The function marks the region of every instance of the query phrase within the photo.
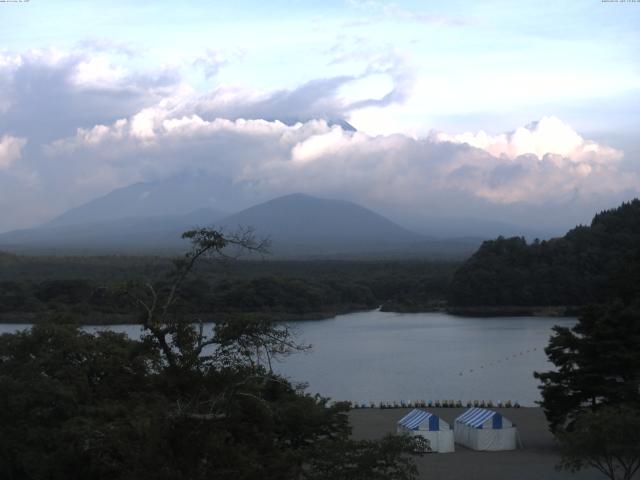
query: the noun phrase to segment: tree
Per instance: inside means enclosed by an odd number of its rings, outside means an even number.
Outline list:
[[[104,478],[120,470],[126,465],[137,465],[140,470],[146,468],[149,458],[145,453],[156,449],[162,437],[154,433],[154,419],[169,408],[167,395],[158,391],[155,384],[160,360],[157,353],[122,335],[106,332],[94,336],[79,330],[74,325],[40,324],[27,331],[0,336],[0,478],[12,479]]]
[[[620,407],[605,407],[597,411],[589,411],[580,416],[571,429],[558,435],[562,452],[562,459],[560,467],[575,472],[587,467],[594,467],[612,480],[630,480],[640,467],[640,410],[636,408]]]
[[[140,479],[202,480],[214,478],[222,480],[284,479],[317,480],[327,473],[337,479],[358,478],[409,480],[416,478],[416,468],[408,454],[414,449],[409,441],[395,439],[361,442],[351,440],[346,405],[310,394],[276,374],[270,366],[273,358],[307,348],[296,344],[285,327],[262,321],[220,321],[208,332],[204,323],[180,315],[180,288],[198,261],[206,255],[225,256],[231,247],[262,252],[265,245],[255,241],[248,232],[229,237],[215,230],[203,229],[183,234],[192,241],[192,250],[177,262],[165,281],[129,285],[129,295],[141,309],[141,323],[146,333],[140,342],[115,333],[89,334],[72,325],[42,324],[24,332],[0,337],[0,476],[11,480]]]
[[[185,232],[181,238],[191,240],[192,248],[183,258],[178,258],[173,261],[173,269],[170,273],[163,289],[159,291],[150,281],[141,285],[134,283],[129,285],[129,294],[142,309],[140,322],[147,333],[145,339],[155,345],[161,352],[170,369],[177,370],[205,367],[210,358],[201,356],[205,349],[217,342],[214,338],[207,338],[202,321],[200,321],[197,330],[192,323],[176,314],[174,308],[179,297],[181,287],[200,259],[210,256],[221,258],[228,258],[224,250],[233,249],[241,253],[245,251],[263,253],[267,251],[268,243],[256,241],[250,230],[244,230],[230,236],[225,236],[222,232],[212,229],[204,228]]]
[[[458,306],[538,306],[543,305],[580,306],[595,302],[605,302],[622,296],[629,297],[638,293],[638,268],[640,257],[640,199],[635,199],[616,208],[596,214],[589,226],[579,226],[569,231],[562,237],[529,244],[521,237],[505,238],[501,237],[484,243],[456,272],[449,288],[449,303]],[[630,283],[625,280],[635,277],[636,283]]]
[[[533,374],[541,381],[542,405],[553,432],[565,431],[585,411],[597,409],[602,406],[623,404],[640,407],[640,307],[637,302],[626,305],[620,301],[603,306],[593,306],[587,309],[573,328],[554,326],[554,334],[545,350],[550,360],[557,368],[553,371]]]
[[[401,478],[412,478],[418,474],[415,464],[406,453],[415,448],[415,439],[420,437],[397,436],[389,435],[378,441],[372,441],[366,440],[343,443],[337,442],[321,442],[316,454],[305,468],[304,480],[383,480]]]

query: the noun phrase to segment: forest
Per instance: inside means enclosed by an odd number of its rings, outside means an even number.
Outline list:
[[[441,262],[424,260],[362,261],[283,261],[257,260],[219,261],[203,259],[190,280],[183,285],[179,308],[182,314],[206,315],[210,318],[239,314],[278,320],[323,318],[340,313],[377,308],[396,311],[422,311],[442,308],[446,299],[448,285],[459,263],[446,261]],[[91,323],[115,323],[131,321],[131,298],[127,293],[132,281],[145,281],[161,287],[165,273],[172,267],[169,259],[158,257],[26,257],[4,254],[0,259],[0,319],[9,322],[31,322],[62,313],[84,323],[88,317]]]
[[[450,305],[459,306],[581,306],[591,303],[602,303],[613,297],[631,298],[638,293],[640,269],[640,200],[636,199],[618,207],[595,215],[590,225],[577,227],[571,230],[563,237],[529,243],[522,237],[504,238],[484,242],[476,253],[457,270],[449,287],[448,297]]]

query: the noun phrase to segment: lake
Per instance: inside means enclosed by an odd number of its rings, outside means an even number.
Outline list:
[[[553,325],[572,326],[576,319],[545,317],[506,317],[476,318],[452,316],[442,313],[419,313],[405,314],[382,312],[376,310],[343,315],[331,319],[289,323],[299,342],[312,344],[312,351],[283,358],[274,368],[292,380],[309,382],[309,390],[335,399],[361,402],[433,400],[468,400],[517,401],[522,405],[533,406],[540,397],[532,371],[544,371],[551,368],[544,353]],[[141,332],[138,325],[119,325],[108,328],[136,337]],[[0,332],[16,331],[25,325],[0,325]],[[107,327],[87,327],[91,332]]]

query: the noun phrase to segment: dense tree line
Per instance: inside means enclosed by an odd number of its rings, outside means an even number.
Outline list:
[[[535,376],[541,381],[542,405],[552,431],[558,439],[562,454],[560,467],[574,471],[589,467],[597,469],[612,480],[630,480],[640,468],[640,294],[629,297],[623,295],[605,304],[587,307],[573,328],[556,326],[548,346],[545,350],[555,369],[547,372],[536,372]]]
[[[634,282],[640,269],[640,200],[636,199],[617,208],[597,214],[589,226],[578,226],[567,233],[564,237],[528,243],[522,237],[504,238],[484,242],[478,251],[460,267],[454,276],[450,286],[449,299],[451,304],[461,306],[488,305],[583,305],[605,301],[619,295],[632,296],[638,284]]]
[[[446,297],[447,286],[458,264],[420,261],[390,262],[267,262],[237,262],[232,270],[221,264],[202,262],[195,276],[183,285],[180,303],[174,307],[183,313],[204,314],[245,313],[294,317],[310,314],[319,315],[374,308],[382,304],[385,309],[405,311],[427,309],[441,305]],[[91,266],[95,260],[106,270],[106,265],[102,261],[88,258],[84,277],[69,277],[61,262],[61,271],[57,276],[50,272],[42,279],[38,275],[38,270],[48,270],[30,262],[32,276],[17,280],[0,280],[0,314],[5,313],[31,313],[62,312],[84,316],[96,313],[105,314],[124,314],[131,311],[131,298],[126,294],[131,279],[150,277],[140,270],[136,260],[128,277],[119,277],[120,259],[114,259],[113,272],[96,272]],[[152,271],[157,269],[153,282],[157,288],[162,288],[162,273],[171,269],[168,263],[162,269],[150,259]],[[71,259],[73,273],[82,273],[75,259]],[[214,271],[216,265],[222,272]],[[49,260],[43,259],[45,266]]]
[[[541,382],[542,405],[552,431],[558,439],[562,454],[560,467],[573,471],[589,467],[597,469],[612,480],[630,480],[640,468],[640,324],[640,202],[635,200],[616,209],[596,215],[590,227],[578,227],[546,249],[540,245],[514,247],[511,252],[514,263],[522,266],[522,259],[528,256],[533,259],[529,265],[529,272],[545,271],[538,257],[545,252],[550,262],[548,270],[558,265],[566,269],[567,280],[563,290],[562,282],[556,282],[558,301],[591,304],[583,308],[577,324],[570,328],[557,326],[545,351],[555,370],[534,373]],[[533,282],[541,277],[532,276]],[[577,285],[583,292],[574,289]]]

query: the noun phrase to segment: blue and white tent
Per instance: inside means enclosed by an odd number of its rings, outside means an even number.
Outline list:
[[[471,408],[455,419],[454,426],[454,432],[455,442],[475,450],[486,450],[491,451],[516,449],[517,441],[517,431],[515,425],[509,420],[504,417],[498,412],[481,408]]]
[[[454,451],[454,441],[453,432],[449,424],[432,413],[418,409],[414,409],[397,422],[397,433],[415,436],[419,435],[428,440],[432,451],[443,453]]]

